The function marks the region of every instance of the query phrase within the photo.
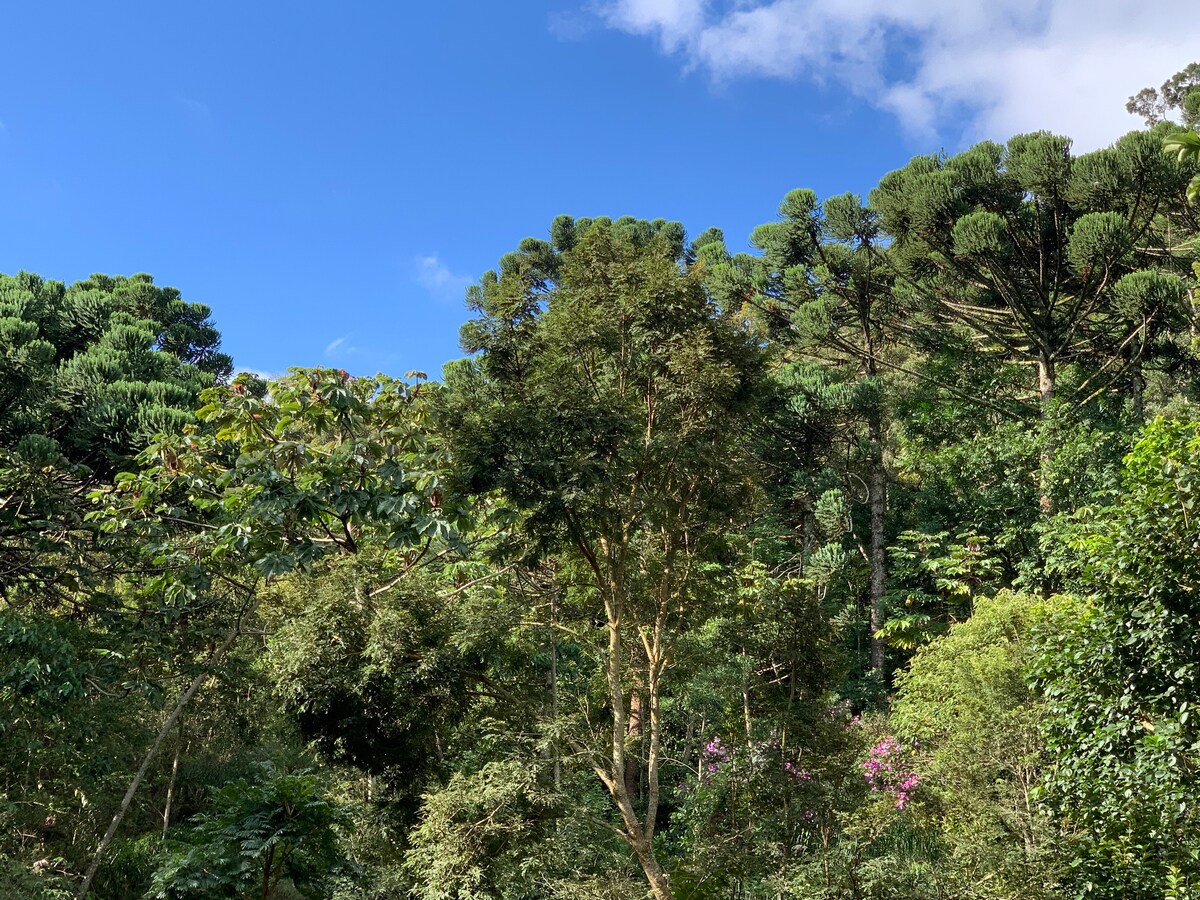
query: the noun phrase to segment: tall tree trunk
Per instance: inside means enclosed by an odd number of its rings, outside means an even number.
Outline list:
[[[1132,364],[1130,371],[1130,383],[1132,411],[1137,423],[1145,423],[1144,396],[1145,380],[1140,359]]]
[[[673,900],[673,891],[667,874],[658,862],[649,842],[645,842],[643,850],[635,849],[636,854],[647,878],[654,900]]]
[[[653,847],[654,817],[656,813],[658,786],[657,758],[659,720],[656,695],[659,689],[655,659],[651,656],[648,667],[650,675],[646,685],[647,702],[651,721],[651,764],[648,776],[650,796],[646,821],[642,822],[635,811],[627,774],[628,767],[626,745],[630,724],[630,714],[623,686],[627,674],[624,648],[622,615],[624,610],[622,587],[611,583],[607,586],[605,602],[608,632],[607,678],[612,715],[611,757],[607,766],[597,765],[595,771],[610,794],[620,814],[624,828],[624,835],[644,872],[654,900],[674,900],[668,876],[657,860]],[[638,720],[641,718],[641,700],[639,696]]]
[[[258,604],[256,597],[247,607],[224,640],[211,655],[206,670],[195,676],[185,689],[160,729],[133,778],[110,825],[95,851],[84,878],[75,895],[76,900],[83,900],[89,891],[105,854],[130,806],[134,797],[159,749],[187,705],[202,685],[211,675],[211,668],[219,664],[236,643],[241,634],[244,621],[252,615]]]
[[[653,848],[653,831],[648,822],[645,828],[638,818],[623,779],[602,775],[602,779],[609,790],[621,816],[625,831],[625,837],[643,870],[653,897],[657,900],[673,900],[673,891],[671,887],[669,877],[658,861]]]
[[[653,839],[655,834],[659,803],[662,723],[660,706],[662,659],[655,653],[650,655],[648,667],[647,700],[649,719],[649,735],[646,772],[648,787],[645,812],[645,823],[641,834],[648,850],[648,860],[642,864],[656,898],[670,898],[672,894],[668,877],[657,861],[653,849]],[[661,646],[661,628],[656,628],[655,650]]]
[[[642,718],[642,703],[640,690],[636,687],[630,692],[627,732],[627,749],[633,747],[640,747],[643,735]],[[626,761],[625,778],[626,791],[631,798],[638,796],[638,785],[640,766],[636,758],[631,761],[627,755]]]
[[[748,675],[742,686],[743,716],[743,723],[746,739],[748,743],[752,741],[753,735],[753,727],[751,701],[751,692]]]
[[[271,890],[271,877],[275,853],[276,851],[274,846],[268,849],[263,865],[263,872],[261,892],[261,900],[268,900]]]
[[[178,721],[176,746],[172,761],[171,774],[168,784],[163,815],[163,838],[166,839],[171,819],[175,789],[178,773],[180,758],[184,741],[184,718],[181,714]]]
[[[1038,383],[1040,399],[1044,409],[1054,398],[1056,390],[1056,372],[1054,360],[1048,354],[1043,354],[1039,357],[1038,366]]]
[[[870,519],[869,552],[870,579],[869,584],[869,619],[870,625],[869,666],[882,682],[884,674],[886,642],[878,635],[884,624],[884,600],[887,586],[885,517],[887,481],[884,463],[883,402],[881,384],[880,393],[868,416],[869,465],[868,498]],[[869,289],[859,297],[858,312],[864,351],[864,374],[871,379],[878,379],[878,365],[874,336],[872,329],[870,294]]]
[[[557,587],[551,592],[550,611],[551,617],[550,640],[550,693],[551,715],[557,726],[559,711],[558,693],[557,650]],[[556,790],[561,788],[561,757],[557,743],[552,747],[553,759],[553,782]]]
[[[884,602],[886,591],[886,545],[885,522],[887,480],[883,452],[883,430],[879,410],[874,410],[871,416],[869,425],[870,457],[869,490],[870,524],[870,583],[869,587],[871,636],[870,643],[870,668],[882,679],[884,675],[885,655],[885,640],[878,634],[884,623]]]
[[[1050,516],[1054,511],[1054,504],[1050,489],[1050,470],[1054,459],[1055,449],[1051,435],[1050,407],[1055,397],[1056,385],[1056,375],[1054,359],[1044,352],[1038,359],[1038,381],[1042,429],[1040,456],[1039,487],[1039,507],[1043,515]]]

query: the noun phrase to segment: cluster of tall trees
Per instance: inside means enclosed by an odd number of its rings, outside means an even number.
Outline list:
[[[678,222],[559,216],[544,239],[526,238],[470,291],[461,359],[437,381],[298,369],[270,383],[233,371],[206,308],[142,275],[59,285],[24,273],[0,280],[0,895],[26,898],[680,898],[1188,898],[1200,890],[1200,508],[1200,347],[1195,337],[1199,219],[1193,134],[1165,119],[1176,108],[1194,125],[1200,68],[1130,101],[1149,123],[1103,150],[1076,156],[1067,138],[1041,133],[911,161],[863,198],[793,191],[738,255],[713,228],[689,240]]]

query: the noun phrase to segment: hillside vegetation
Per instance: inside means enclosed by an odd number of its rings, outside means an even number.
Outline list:
[[[1039,132],[910,161],[864,198],[791,191],[741,255],[713,228],[690,238],[676,221],[557,217],[544,237],[523,239],[468,291],[462,358],[435,380],[299,368],[270,383],[233,370],[207,308],[144,276],[97,276],[68,286],[26,273],[0,277],[0,896],[15,898],[414,898],[418,900],[723,900],[730,897],[823,900],[1183,900],[1200,896],[1200,375],[1197,171],[1200,67],[1133,101],[1151,122],[1105,149],[1076,155],[1068,138]]]

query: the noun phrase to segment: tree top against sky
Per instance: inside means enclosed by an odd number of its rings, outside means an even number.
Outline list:
[[[458,353],[454,336],[467,315],[462,295],[516,234],[538,234],[552,215],[666,217],[696,229],[718,224],[736,253],[785,189],[802,183],[823,196],[868,192],[880,176],[918,155],[1044,128],[1074,138],[1078,152],[1105,145],[1141,123],[1122,109],[1125,98],[1188,64],[1200,27],[1183,0],[1136,4],[1130,0],[1021,0],[1003,4],[933,0],[849,4],[823,0],[559,0],[486,5],[450,0],[423,6],[306,4],[302,10],[276,3],[113,9],[77,2],[51,9],[28,4],[11,16],[10,31],[42,39],[16,42],[0,61],[7,92],[0,99],[0,181],[8,213],[0,227],[0,272],[34,271],[70,283],[96,271],[131,274],[145,270],[211,307],[237,365],[274,373],[293,363],[334,365],[359,373],[420,369],[435,374]],[[54,65],[46,65],[45,42],[54,46]]]

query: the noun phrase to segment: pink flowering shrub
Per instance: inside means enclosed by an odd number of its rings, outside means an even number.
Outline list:
[[[719,772],[722,765],[730,759],[730,751],[722,742],[720,737],[713,737],[704,747],[701,753],[703,770],[709,776],[714,775]]]
[[[763,809],[788,809],[793,829],[812,831],[819,823],[820,813],[816,808],[824,803],[825,789],[818,774],[801,764],[798,750],[786,751],[776,735],[739,744],[727,743],[718,735],[701,744],[699,763],[692,776],[677,786],[681,808],[676,815],[713,822],[715,817],[728,816],[733,823],[750,808],[760,804]],[[794,833],[788,840],[792,842],[799,839]]]
[[[785,761],[783,765],[784,772],[790,777],[796,781],[802,783],[810,783],[813,779],[813,774],[808,770],[791,761]]]
[[[872,792],[886,793],[894,797],[896,809],[904,809],[908,803],[912,793],[920,784],[920,778],[911,768],[908,750],[895,737],[887,736],[869,750],[868,757],[864,764],[864,776]]]
[[[813,781],[813,773],[792,760],[783,758],[778,738],[754,742],[738,748],[730,748],[717,736],[708,741],[701,750],[700,778],[706,783],[719,773],[734,777],[742,784],[748,783],[754,776],[768,776],[772,770],[777,770],[794,783],[805,784]]]

